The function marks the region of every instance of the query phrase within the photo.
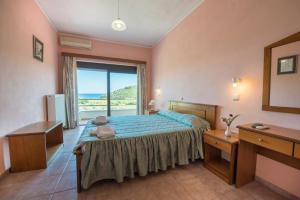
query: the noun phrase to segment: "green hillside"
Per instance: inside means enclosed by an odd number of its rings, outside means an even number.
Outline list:
[[[136,100],[137,92],[137,86],[128,86],[123,88],[113,91],[111,94],[111,100]],[[101,99],[106,99],[106,96],[102,96]]]
[[[113,91],[111,94],[111,99],[114,100],[125,100],[136,99],[137,93],[137,87],[135,86],[127,86],[127,87]]]

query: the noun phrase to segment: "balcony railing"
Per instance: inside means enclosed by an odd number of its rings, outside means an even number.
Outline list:
[[[79,99],[79,116],[80,124],[85,124],[86,122],[87,121],[101,115],[107,116],[107,100],[97,99]],[[111,115],[113,116],[132,115],[136,115],[137,113],[137,103],[136,99],[130,99],[116,100],[112,99],[111,102]]]

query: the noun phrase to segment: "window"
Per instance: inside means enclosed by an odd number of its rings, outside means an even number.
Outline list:
[[[79,116],[80,124],[85,124],[89,120],[101,115],[109,116],[114,115],[114,116],[127,115],[137,115],[137,76],[135,67],[115,65],[98,63],[78,62],[77,78],[78,82],[78,94]]]

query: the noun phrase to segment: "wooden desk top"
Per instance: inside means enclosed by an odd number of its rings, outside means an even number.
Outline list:
[[[262,130],[256,129],[251,127],[252,124],[246,124],[244,125],[240,125],[236,127],[238,128],[255,132],[267,135],[284,139],[296,142],[300,142],[300,130],[291,129],[277,126],[267,124],[263,124],[269,127],[269,129]]]
[[[239,142],[238,134],[236,133],[232,134],[230,137],[226,137],[225,134],[225,130],[221,130],[219,129],[217,130],[212,130],[205,132],[205,134],[216,138],[231,144]]]
[[[19,129],[7,135],[6,136],[6,137],[10,137],[22,135],[28,135],[41,134],[45,134],[47,133],[56,127],[62,124],[62,122],[58,121],[53,122],[49,121],[41,121],[43,122],[39,122],[31,124],[30,124]]]

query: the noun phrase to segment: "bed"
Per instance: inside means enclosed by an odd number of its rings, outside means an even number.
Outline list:
[[[175,165],[187,165],[191,161],[198,159],[203,159],[202,134],[208,128],[214,129],[216,124],[216,106],[183,102],[181,101],[169,101],[169,111],[162,111],[155,115],[129,116],[111,117],[108,122],[116,131],[116,137],[109,139],[100,139],[89,134],[96,127],[90,122],[87,124],[80,137],[76,147],[73,149],[76,156],[77,178],[77,191],[79,192],[83,189],[87,189],[95,182],[106,179],[113,179],[119,182],[123,182],[125,177],[134,178],[136,174],[140,176],[145,176],[151,172],[157,172],[160,170],[167,170],[168,167],[175,167]],[[195,118],[198,123],[194,126]]]

